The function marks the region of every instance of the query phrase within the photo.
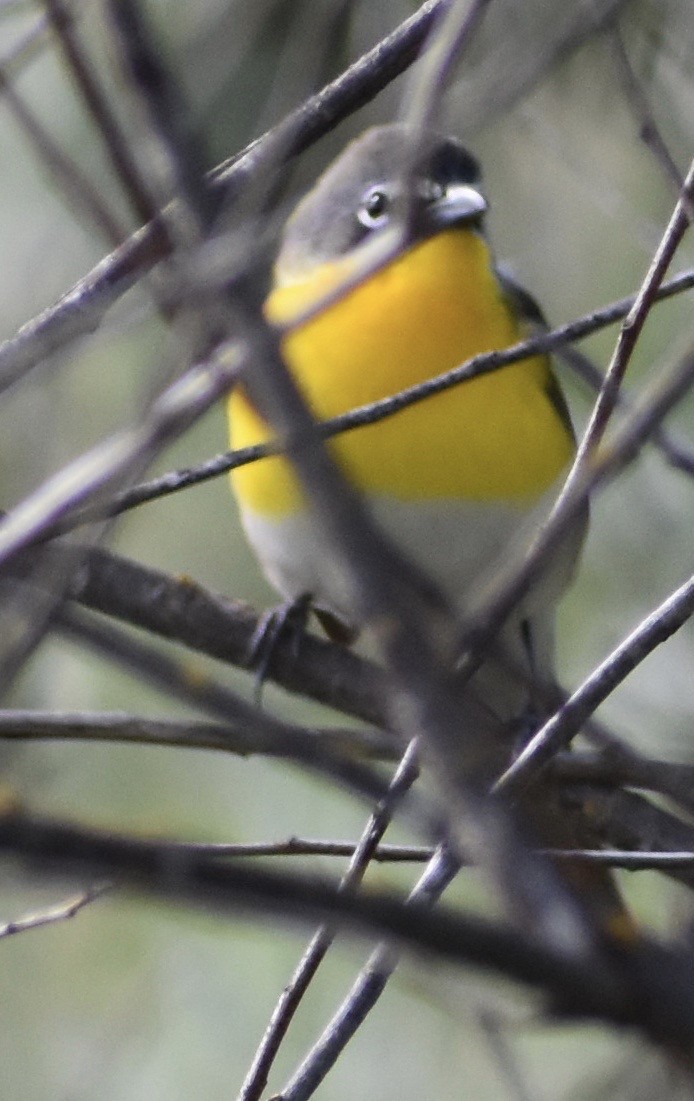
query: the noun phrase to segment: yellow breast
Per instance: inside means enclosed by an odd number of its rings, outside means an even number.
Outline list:
[[[470,229],[452,229],[418,245],[283,340],[283,353],[318,419],[325,419],[386,396],[453,368],[476,354],[509,346],[523,336],[523,328],[505,298],[492,269],[485,240]],[[572,431],[552,399],[552,375],[547,357],[536,357],[446,391],[378,423],[351,431],[331,441],[330,447],[346,474],[364,492],[406,501],[445,500],[532,503],[553,484],[572,457]],[[287,461],[275,456],[232,472],[232,483],[242,508],[273,517],[285,515],[302,506],[302,495]],[[265,304],[268,318],[275,323],[288,322],[343,278],[345,270],[336,265],[323,267],[314,277],[276,289]],[[232,447],[241,447],[269,439],[267,428],[240,390],[229,401]]]

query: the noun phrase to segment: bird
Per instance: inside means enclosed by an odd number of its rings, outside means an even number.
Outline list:
[[[485,227],[486,204],[478,161],[455,136],[437,134],[423,136],[404,123],[373,126],[349,144],[300,201],[285,223],[264,308],[268,323],[280,328],[282,356],[317,421],[326,420],[439,376],[479,354],[507,348],[547,324],[536,301],[496,262]],[[347,480],[359,490],[376,524],[406,558],[431,579],[465,623],[470,621],[507,563],[524,552],[534,532],[547,516],[576,454],[576,439],[567,405],[547,355],[537,354],[437,393],[386,418],[331,438],[327,444]],[[353,643],[363,627],[322,543],[320,527],[287,458],[280,452],[232,470],[231,480],[245,532],[267,577],[289,606],[310,602],[331,639]],[[489,769],[503,767],[537,729],[538,713],[554,675],[554,621],[557,604],[575,574],[589,522],[587,506],[578,516],[538,582],[504,625],[496,643],[505,661],[485,661],[471,685],[508,737],[490,749]],[[538,843],[564,849],[599,847],[601,830],[580,798],[566,801],[561,790],[541,782],[522,803],[527,827]],[[608,868],[570,863],[559,866],[562,877],[583,900],[608,942],[631,946],[640,934]],[[227,403],[231,445],[233,450],[273,440],[271,430],[243,385],[235,387]]]
[[[487,209],[477,160],[456,137],[434,134],[424,142],[407,124],[393,123],[370,128],[349,144],[300,201],[285,224],[264,309],[268,323],[285,328],[281,353],[315,417],[323,421],[450,371],[475,355],[511,346],[545,323],[538,305],[496,264],[484,223]],[[536,355],[446,390],[381,420],[332,438],[328,446],[348,480],[360,491],[376,523],[404,555],[430,577],[460,615],[469,618],[490,591],[502,566],[522,551],[551,506],[575,454],[575,437],[567,407],[547,355]],[[285,457],[279,454],[233,470],[230,477],[245,532],[269,581],[286,601],[309,599],[331,637],[353,640],[362,627],[329,566],[310,507]],[[504,720],[531,707],[532,686],[552,680],[555,607],[574,574],[589,519],[584,511],[541,578],[503,628],[499,641],[522,674],[521,681],[478,673],[480,687]],[[273,434],[242,385],[228,399],[231,447],[240,448],[270,440]],[[368,270],[375,248],[404,227],[400,247],[381,266]]]

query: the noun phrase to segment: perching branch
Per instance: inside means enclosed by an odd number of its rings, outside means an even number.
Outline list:
[[[286,921],[288,914],[304,922],[330,920],[364,936],[385,936],[402,947],[455,964],[467,964],[508,978],[540,993],[551,1010],[565,1017],[595,1018],[622,1026],[636,1027],[650,1037],[686,1051],[694,1044],[694,977],[688,950],[662,947],[645,940],[623,957],[603,955],[593,961],[561,952],[545,942],[494,922],[419,905],[405,905],[400,897],[378,892],[356,895],[335,890],[335,885],[316,877],[289,875],[239,864],[221,864],[219,860],[191,852],[179,852],[174,861],[169,844],[102,834],[11,812],[0,817],[0,853],[19,859],[28,868],[45,876],[107,878],[121,889],[226,915],[260,911]]]

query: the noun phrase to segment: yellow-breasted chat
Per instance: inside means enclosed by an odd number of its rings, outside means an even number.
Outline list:
[[[317,419],[323,420],[386,397],[452,369],[477,354],[514,345],[541,318],[531,298],[497,271],[484,229],[486,202],[479,188],[478,164],[456,139],[441,136],[427,142],[425,155],[413,164],[413,133],[401,124],[368,129],[334,161],[288,219],[274,270],[274,282],[265,307],[270,323],[291,325],[324,299],[331,303],[284,336],[282,353]],[[329,445],[346,476],[361,491],[379,525],[404,553],[432,577],[456,607],[469,616],[511,554],[519,553],[550,506],[574,453],[574,437],[566,407],[546,356],[535,356],[428,398],[385,419],[333,438]],[[247,535],[270,581],[287,599],[309,594],[315,607],[356,632],[360,627],[328,567],[310,509],[286,459],[276,455],[233,471],[232,482]],[[574,570],[585,527],[583,520],[503,631],[503,642],[510,656],[533,677],[551,671],[554,607]],[[269,439],[269,429],[241,387],[229,399],[232,447],[242,447]],[[329,296],[364,269],[368,250],[404,216],[408,240],[394,257],[339,296]],[[492,705],[505,717],[523,705],[516,688],[506,693],[494,684]]]

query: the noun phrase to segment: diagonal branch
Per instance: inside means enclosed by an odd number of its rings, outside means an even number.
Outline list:
[[[219,166],[210,176],[211,187],[225,202],[264,170],[267,156],[271,161],[276,147],[281,147],[288,158],[301,152],[370,100],[413,63],[434,21],[449,0],[426,0],[417,11],[330,84],[289,115],[276,127],[235,157]],[[38,363],[77,337],[95,331],[108,308],[166,255],[170,243],[160,216],[139,230],[100,263],[57,303],[24,325],[15,336],[0,346],[0,388],[4,388]]]
[[[568,342],[580,340],[626,317],[635,302],[634,296],[617,301],[554,329],[534,335],[506,349],[478,355],[449,372],[413,386],[392,396],[355,409],[320,424],[319,429],[323,438],[379,422],[416,403],[483,374],[497,370],[531,356],[564,350]],[[98,505],[74,509],[69,517],[51,527],[51,533],[61,533],[105,516],[115,516],[140,505],[183,490],[239,468],[277,451],[278,445],[260,444],[219,455],[196,466],[168,473],[115,494]],[[694,271],[689,270],[673,278],[658,289],[656,300],[661,301],[694,287]],[[688,473],[694,472],[694,460],[678,446],[671,457],[674,464]],[[670,456],[674,445],[659,430],[657,443]],[[591,373],[588,380],[593,387],[601,384],[603,377]],[[582,358],[576,369],[584,378],[586,363]]]
[[[156,210],[131,151],[130,146],[112,109],[110,99],[103,89],[90,62],[88,54],[77,33],[73,11],[65,0],[45,0],[50,23],[58,39],[83,99],[94,120],[96,132],[103,144],[115,173],[123,185],[136,215],[141,222],[147,222],[156,216]]]
[[[694,576],[673,593],[631,632],[607,658],[599,665],[561,708],[545,723],[495,785],[495,790],[516,793],[523,788],[547,761],[561,749],[566,748],[591,714],[644,659],[683,626],[694,613]]]
[[[314,934],[287,986],[283,990],[238,1096],[238,1101],[258,1101],[267,1082],[268,1075],[292,1020],[308,988],[334,941],[335,931],[324,923]],[[361,884],[369,863],[374,858],[381,839],[391,821],[393,810],[418,777],[417,746],[411,743],[390,783],[387,796],[374,810],[350,859],[350,863],[338,886],[338,891],[354,891]]]
[[[222,865],[216,858],[189,851],[173,852],[168,842],[134,839],[82,829],[12,811],[0,817],[0,854],[12,857],[34,872],[62,878],[88,875],[113,881],[128,891],[198,908],[224,916],[262,911],[285,920],[289,914],[302,921],[336,921],[354,933],[387,937],[391,943],[452,963],[471,965],[497,975],[503,975],[542,994],[555,1013],[576,1018],[587,1017],[637,1027],[650,1038],[685,1052],[694,1046],[694,978],[689,950],[662,947],[644,938],[628,952],[591,960],[561,951],[537,937],[528,936],[499,923],[420,905],[405,905],[403,898],[382,892],[354,893],[337,891],[334,884],[316,877],[283,874],[238,863]]]

